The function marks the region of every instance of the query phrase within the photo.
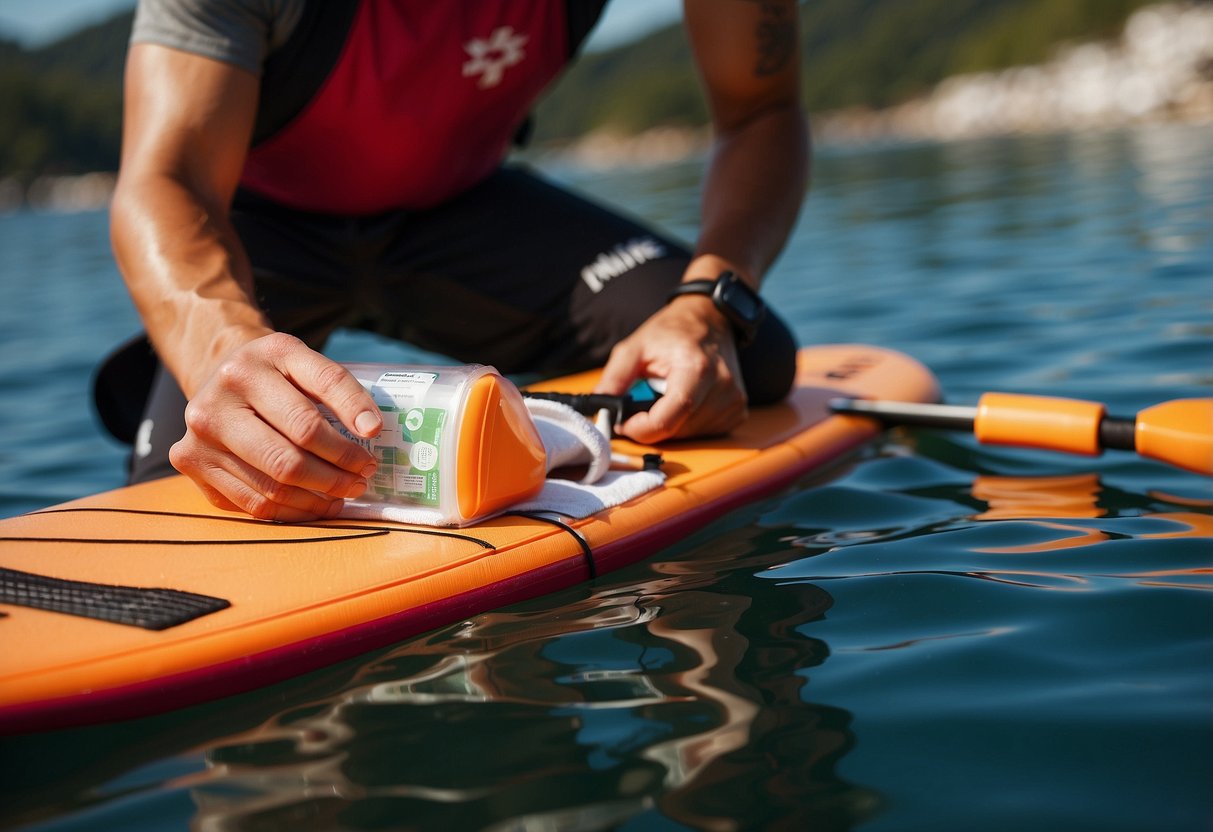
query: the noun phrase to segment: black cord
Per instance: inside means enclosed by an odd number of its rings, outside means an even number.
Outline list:
[[[84,512],[104,512],[197,519],[283,528],[329,529],[362,532],[362,534],[320,536],[303,538],[224,539],[190,540],[132,538],[134,539],[55,537],[0,537],[1,542],[72,542],[107,544],[116,543],[157,545],[250,545],[310,543],[362,539],[397,533],[451,538],[470,542],[488,550],[496,550],[495,546],[487,541],[463,533],[408,527],[399,528],[350,524],[324,525],[303,523],[295,524],[277,524],[252,518],[234,517],[166,511],[107,507],[71,507],[38,511],[29,515]]]
[[[592,549],[582,535],[569,524],[539,512],[523,511],[511,511],[501,516],[515,516],[548,523],[567,532],[577,542],[583,553],[590,579],[598,578],[598,574]]]

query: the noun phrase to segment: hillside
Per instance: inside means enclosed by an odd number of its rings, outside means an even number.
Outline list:
[[[1117,35],[1129,15],[1152,0],[815,0],[801,11],[801,47],[805,104],[812,113],[857,107],[878,108],[899,104],[925,92],[952,75],[1044,62],[1063,43],[1106,39]],[[620,50],[583,56],[538,108],[536,140],[568,139],[602,128],[629,134],[658,125],[700,125],[707,119],[704,104],[698,90],[688,44],[679,25],[664,29]]]
[[[37,50],[25,50],[13,43],[0,41],[0,122],[0,178],[15,176],[26,178],[41,174],[79,173],[94,170],[114,170],[117,166],[121,124],[121,78],[132,14],[126,13]]]
[[[811,112],[887,107],[908,101],[953,75],[1042,62],[1064,44],[1115,37],[1130,14],[1150,0],[816,0],[802,9],[805,102]],[[121,73],[132,16],[128,12],[38,50],[28,50],[0,39],[0,178],[27,181],[44,174],[67,174],[116,169],[120,134]],[[673,26],[616,50],[584,55],[537,108],[536,143],[564,141],[603,129],[631,135],[659,125],[697,126],[707,119],[682,27]]]

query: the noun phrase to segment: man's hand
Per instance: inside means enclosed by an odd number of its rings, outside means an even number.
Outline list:
[[[595,392],[622,396],[637,379],[661,378],[666,390],[649,411],[633,415],[619,429],[622,434],[647,445],[671,438],[725,434],[747,416],[747,403],[732,332],[726,320],[707,297],[690,295],[674,299],[613,349]]]
[[[717,275],[726,270],[748,276],[754,289],[777,256],[795,222],[808,180],[809,136],[800,97],[799,8],[795,0],[756,3],[719,0],[685,0],[684,20],[711,113],[715,138],[701,197],[701,220],[694,258],[685,272],[686,279]],[[633,416],[620,427],[621,433],[646,444],[676,437],[724,434],[746,417],[747,401],[731,328],[707,296],[678,296],[613,349],[596,392],[621,396],[637,378],[664,378],[666,390],[650,411]]]
[[[375,402],[347,370],[291,336],[277,332],[252,341],[233,351],[197,392],[186,409],[187,434],[170,450],[170,460],[177,469],[191,478],[217,508],[243,511],[260,519],[294,522],[334,516],[341,510],[342,499],[363,494],[376,464],[371,454],[356,442],[342,436],[317,410],[316,401],[325,404],[356,437],[369,438],[379,433],[383,421]]]

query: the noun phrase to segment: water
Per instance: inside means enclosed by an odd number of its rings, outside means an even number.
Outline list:
[[[1213,823],[1213,481],[1121,452],[1094,459],[981,447],[966,437],[920,432],[895,434],[845,468],[730,516],[668,551],[585,586],[481,616],[270,689],[139,722],[3,742],[0,818],[45,829],[440,828],[444,829],[1199,830]],[[1149,126],[1133,131],[820,152],[811,201],[765,293],[791,319],[802,342],[861,341],[896,347],[929,363],[957,403],[992,389],[1094,398],[1125,415],[1169,398],[1213,395],[1213,130]],[[119,484],[122,450],[101,435],[89,410],[86,383],[97,356],[136,326],[109,257],[102,214],[0,216],[0,392],[0,513],[12,514]],[[695,163],[636,173],[552,172],[690,236],[696,221]],[[406,361],[415,353],[345,334],[332,347],[337,357]]]

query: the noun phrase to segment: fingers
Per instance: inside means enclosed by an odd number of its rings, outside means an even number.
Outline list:
[[[631,339],[624,339],[610,353],[594,392],[609,395],[624,395],[634,382],[641,377],[643,368],[639,345]]]
[[[620,426],[620,432],[641,443],[652,444],[675,437],[712,436],[725,434],[744,420],[747,413],[745,394],[724,360],[708,357],[701,363],[682,363],[666,377],[666,391],[648,411],[636,414]]]
[[[746,417],[746,398],[740,375],[734,342],[730,330],[702,316],[703,307],[690,303],[668,305],[653,316],[631,336],[618,344],[611,354],[595,392],[622,395],[638,377],[655,377],[665,379],[665,392],[648,411],[636,414],[620,426],[620,432],[639,442],[651,444],[670,438],[724,434],[736,426]]]
[[[356,436],[371,437],[383,426],[373,399],[345,369],[289,336],[274,334],[249,343],[231,355],[186,408],[186,435],[171,449],[170,458],[175,467],[195,481],[215,506],[238,509],[267,520],[292,521],[332,516],[340,510],[343,499],[361,495],[375,469],[374,458],[362,445],[341,435],[318,411],[315,401],[323,402]]]
[[[204,446],[192,441],[188,435],[170,449],[170,458],[176,468],[191,477],[213,505],[221,509],[241,511],[260,519],[281,522],[297,522],[337,516],[344,501],[296,487],[282,485],[223,449]]]
[[[240,405],[249,408],[254,415],[232,427],[222,439],[229,449],[278,481],[332,493],[337,496],[348,478],[366,476],[363,470],[374,461],[365,448],[343,436],[322,416],[313,400],[283,376],[267,372],[255,382],[238,388]]]
[[[372,397],[352,375],[340,365],[305,347],[303,350],[289,348],[283,349],[282,360],[283,375],[312,398],[328,407],[351,432],[364,438],[370,438],[378,434],[382,427],[382,415]]]

